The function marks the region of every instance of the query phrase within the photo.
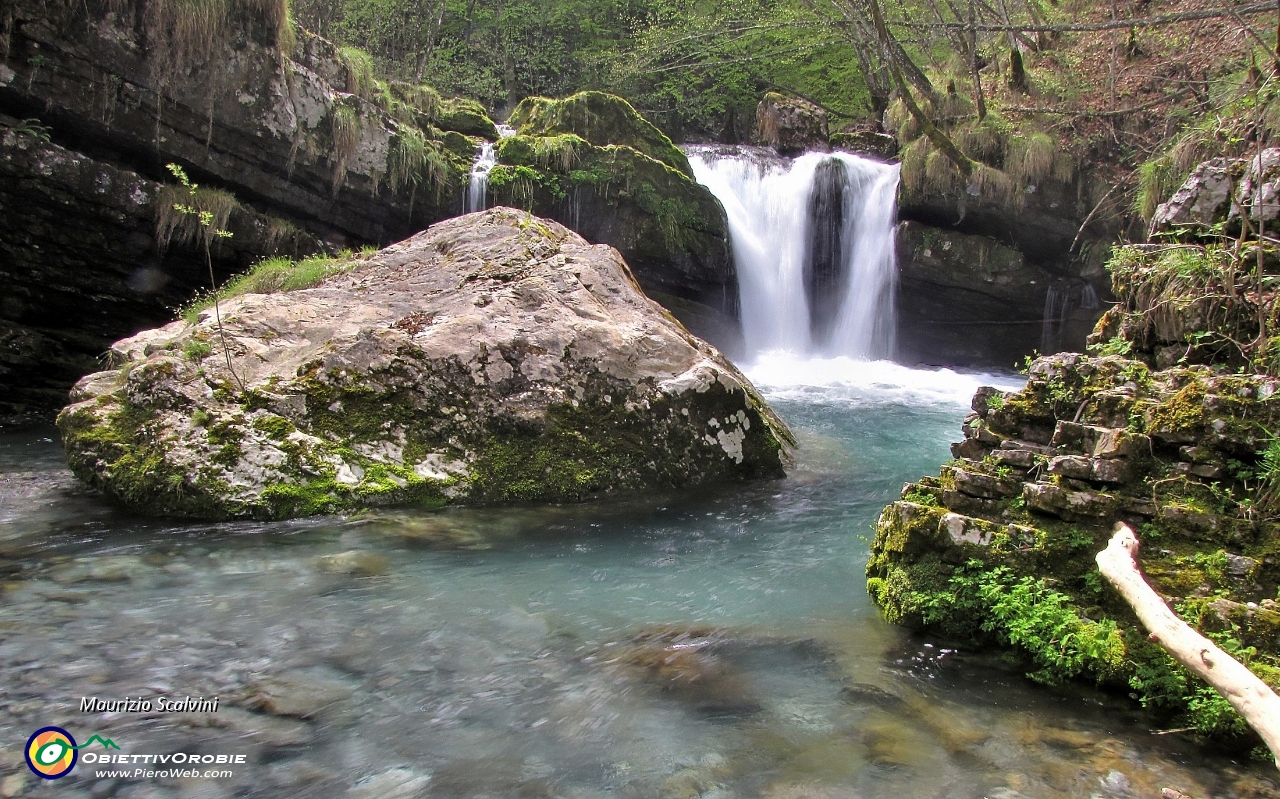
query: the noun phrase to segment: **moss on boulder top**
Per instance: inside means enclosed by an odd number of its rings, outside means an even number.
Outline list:
[[[220,332],[211,311],[118,342],[111,351],[118,368],[83,377],[58,420],[73,472],[127,506],[141,512],[207,517],[285,518],[378,504],[516,501],[573,501],[615,492],[782,475],[790,434],[737,369],[640,292],[624,260],[610,247],[593,246],[560,225],[508,207],[448,220],[326,277],[315,287],[269,294],[246,294],[223,301],[221,312],[233,373],[227,371]]]
[[[596,91],[585,91],[560,100],[538,97],[525,98],[510,116],[509,124],[521,134],[531,136],[551,136],[563,134],[574,134],[594,145],[625,145],[691,176],[692,171],[686,155],[660,130],[642,117],[629,102],[619,97]]]

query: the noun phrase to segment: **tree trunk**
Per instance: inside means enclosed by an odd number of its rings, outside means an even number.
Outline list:
[[[874,26],[881,43],[886,64],[906,107],[934,148],[945,155],[957,168],[965,179],[970,179],[976,164],[961,152],[950,138],[940,129],[933,122],[918,105],[904,79],[897,58],[902,46],[892,47],[897,43],[888,30],[881,12],[878,0],[868,0]]]
[[[1107,548],[1095,557],[1100,571],[1128,603],[1150,634],[1150,638],[1190,671],[1200,677],[1218,692],[1262,738],[1276,759],[1276,766],[1280,769],[1280,698],[1258,677],[1180,619],[1145,581],[1138,569],[1135,559],[1139,544],[1132,530],[1125,524],[1119,523]]]

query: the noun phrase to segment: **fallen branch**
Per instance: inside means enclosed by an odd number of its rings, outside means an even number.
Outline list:
[[[1200,677],[1219,693],[1261,737],[1276,758],[1276,766],[1280,769],[1280,699],[1261,679],[1179,618],[1146,582],[1138,569],[1135,558],[1139,544],[1134,532],[1125,523],[1118,523],[1108,547],[1095,557],[1102,574],[1118,591],[1150,632],[1150,638],[1190,671]]]

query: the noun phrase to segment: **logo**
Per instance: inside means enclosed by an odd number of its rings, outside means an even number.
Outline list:
[[[43,779],[52,780],[60,778],[71,772],[78,760],[78,750],[97,742],[109,749],[120,749],[111,739],[104,739],[95,734],[85,744],[77,745],[70,733],[60,727],[48,726],[40,729],[33,733],[28,740],[25,751],[26,762],[32,772]]]

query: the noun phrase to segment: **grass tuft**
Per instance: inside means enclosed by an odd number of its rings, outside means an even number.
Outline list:
[[[388,162],[388,178],[391,189],[396,192],[402,187],[412,187],[415,191],[424,183],[434,188],[438,198],[450,181],[449,165],[437,142],[429,142],[421,131],[415,127],[401,126],[390,150]]]
[[[347,250],[335,256],[318,255],[296,261],[287,257],[277,256],[262,260],[248,272],[234,278],[224,285],[214,294],[208,293],[198,296],[180,310],[179,316],[194,325],[200,312],[213,306],[216,298],[218,302],[224,302],[234,297],[249,294],[267,294],[292,291],[316,287],[331,276],[352,270],[364,260],[365,256],[356,256]]]
[[[193,191],[182,185],[167,184],[158,189],[156,203],[156,237],[160,247],[164,248],[175,242],[180,245],[202,244],[210,247],[217,237],[217,231],[224,230],[232,213],[241,207],[233,194],[222,190],[203,187],[198,187]],[[179,206],[194,209],[194,213],[177,210]]]
[[[333,147],[331,155],[331,159],[334,165],[333,190],[336,195],[345,178],[348,160],[355,153],[361,137],[362,127],[362,120],[356,109],[340,102],[334,106],[331,113],[331,131]]]
[[[345,68],[346,78],[346,88],[348,92],[366,99],[372,99],[376,84],[373,60],[372,56],[364,50],[350,46],[341,46],[339,50],[339,55]]]
[[[1050,136],[1041,132],[1032,132],[1022,136],[1016,137],[1011,144],[1005,167],[1011,178],[1019,185],[1037,185],[1053,173],[1055,164],[1055,144]]]

